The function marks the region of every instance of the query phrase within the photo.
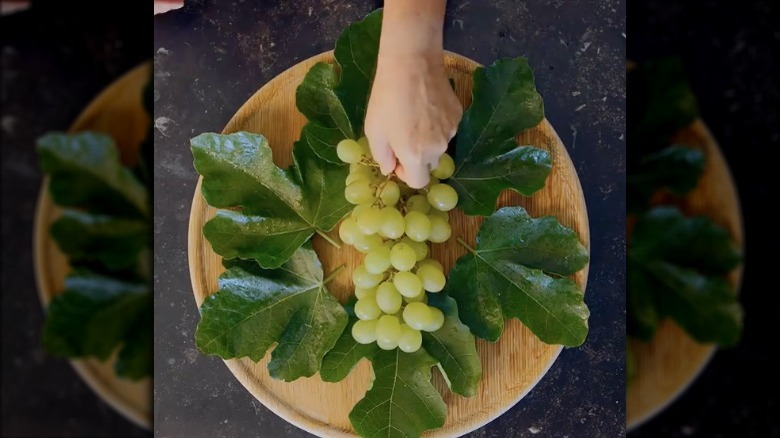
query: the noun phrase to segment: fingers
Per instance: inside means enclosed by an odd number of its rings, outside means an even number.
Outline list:
[[[380,137],[379,139],[368,137],[370,147],[373,158],[379,164],[382,175],[387,175],[396,168],[396,157],[388,142],[384,141]]]
[[[397,176],[409,186],[414,189],[419,189],[425,187],[430,180],[428,166],[411,166],[407,167],[399,163],[396,167],[395,171]]]
[[[379,164],[382,174],[387,175],[395,169],[396,165],[396,158],[394,153],[390,146],[386,137],[378,127],[380,123],[374,119],[373,114],[368,115],[372,117],[367,116],[365,128],[365,133],[369,143],[369,147],[374,160]]]
[[[398,164],[396,168],[396,175],[408,185],[412,188],[418,189],[427,185],[430,181],[430,172],[438,163],[440,157],[446,150],[448,142],[441,140],[433,142],[428,141],[424,142],[422,147],[411,147],[395,148]],[[410,141],[402,144],[410,145],[414,141]]]

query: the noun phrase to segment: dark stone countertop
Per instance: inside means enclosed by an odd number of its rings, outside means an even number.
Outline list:
[[[51,130],[66,130],[88,103],[107,85],[151,55],[151,7],[141,10],[114,5],[107,9],[96,6],[89,17],[69,2],[50,2],[47,6],[35,4],[32,9],[0,18],[2,34],[2,165],[2,284],[0,291],[2,318],[2,413],[0,435],[4,437],[88,437],[151,436],[150,432],[138,428],[117,413],[92,392],[74,371],[67,360],[51,357],[40,346],[40,331],[44,316],[34,279],[32,245],[34,210],[42,178],[34,148],[36,137]]]
[[[155,17],[155,285],[157,295],[155,317],[155,433],[161,437],[275,437],[309,435],[276,416],[251,396],[231,374],[219,358],[202,356],[194,346],[194,332],[199,316],[192,293],[187,262],[187,228],[190,206],[197,178],[189,149],[189,139],[204,131],[220,131],[232,115],[262,85],[295,63],[333,47],[336,37],[347,24],[361,18],[377,5],[370,2],[303,1],[297,2],[264,2],[265,7],[249,2],[188,2],[183,9]],[[591,332],[584,347],[565,350],[550,371],[527,397],[498,419],[468,436],[477,437],[616,437],[624,434],[625,232],[625,173],[624,109],[625,7],[622,1],[510,1],[476,2],[451,0],[446,15],[445,48],[486,64],[505,56],[527,55],[537,74],[537,87],[544,96],[547,116],[569,149],[585,191],[592,233],[592,261],[586,299],[591,311]]]
[[[656,417],[629,434],[630,438],[679,437],[780,437],[780,396],[777,376],[778,364],[772,359],[777,323],[780,318],[780,301],[772,275],[777,269],[774,255],[777,239],[774,235],[776,216],[768,213],[775,196],[777,164],[766,155],[774,155],[780,144],[780,73],[777,55],[780,51],[780,4],[771,0],[743,2],[653,0],[632,3],[628,13],[629,29],[628,56],[638,62],[661,56],[679,56],[685,64],[690,83],[700,103],[702,119],[710,128],[724,153],[739,191],[745,230],[745,262],[740,297],[745,313],[743,338],[737,347],[718,351],[704,371],[681,397]]]

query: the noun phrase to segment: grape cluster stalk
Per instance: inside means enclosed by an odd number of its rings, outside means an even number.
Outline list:
[[[429,256],[428,242],[445,243],[452,234],[448,212],[456,206],[458,199],[456,191],[449,185],[439,181],[448,179],[454,173],[454,162],[451,156],[444,153],[431,173],[431,180],[427,186],[418,190],[412,189],[397,178],[394,174],[382,175],[377,164],[372,157],[367,139],[363,137],[358,140],[346,139],[337,144],[338,158],[351,166],[346,180],[345,197],[355,207],[339,228],[340,239],[365,254],[363,263],[354,270],[352,276],[357,300],[354,310],[359,320],[352,326],[352,336],[359,344],[375,343],[384,350],[400,349],[408,354],[417,351],[422,345],[422,331],[435,332],[444,324],[444,314],[438,308],[428,305],[427,293],[438,293],[444,288],[446,280],[441,263]]]

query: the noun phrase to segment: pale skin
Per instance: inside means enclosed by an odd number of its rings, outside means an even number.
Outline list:
[[[385,0],[376,74],[368,104],[365,126],[365,130],[373,156],[384,175],[393,172],[412,188],[422,188],[430,181],[430,169],[435,168],[441,155],[445,152],[449,141],[455,134],[463,110],[450,85],[443,63],[443,23],[446,0]]]

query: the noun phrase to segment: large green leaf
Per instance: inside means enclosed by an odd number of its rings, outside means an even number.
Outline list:
[[[727,230],[715,224],[708,218],[702,216],[687,218],[675,207],[664,206],[655,208],[640,217],[632,231],[629,253],[640,262],[649,262],[660,259],[682,266],[710,273],[722,274],[730,271],[740,264],[741,258],[740,251]]]
[[[438,361],[452,391],[458,394],[469,397],[474,395],[482,374],[481,365],[476,350],[475,339],[468,327],[460,321],[455,300],[443,294],[429,294],[429,305],[437,307],[445,313],[445,322],[441,329],[433,333],[423,332],[423,348]],[[320,374],[323,380],[329,382],[342,381],[362,358],[371,356],[380,349],[375,343],[363,345],[356,342],[351,333],[352,326],[357,319],[354,315],[351,302],[345,306],[351,317],[350,322],[335,345],[327,354],[323,360]]]
[[[490,215],[495,209],[496,200],[503,189],[511,189],[526,195],[530,195],[542,188],[551,169],[551,159],[547,151],[528,146],[518,147],[514,139],[518,133],[537,125],[544,117],[543,102],[535,87],[533,72],[525,58],[508,58],[497,61],[489,67],[475,69],[473,76],[473,102],[464,115],[458,128],[455,151],[456,170],[449,182],[459,194],[459,207],[468,215]]]
[[[40,137],[37,146],[41,167],[50,177],[48,189],[55,204],[63,208],[63,213],[52,225],[50,232],[73,269],[65,281],[65,289],[48,307],[42,334],[43,345],[51,354],[67,357],[94,357],[105,360],[112,352],[119,351],[115,369],[117,375],[135,380],[150,375],[152,368],[152,294],[149,286],[151,258],[149,249],[151,241],[151,176],[149,167],[152,153],[152,136],[150,125],[147,138],[139,150],[139,165],[132,171],[121,164],[118,152],[112,139],[106,135],[88,132],[73,135],[54,133]],[[144,89],[143,101],[146,111],[151,113],[152,89],[151,80]]]
[[[61,206],[81,208],[96,213],[122,216],[149,217],[150,213],[149,199],[146,189],[131,171],[122,166],[113,139],[103,134],[87,132],[74,135],[57,133],[47,134],[38,139],[37,148],[40,163],[44,172],[50,176],[49,191],[54,202]]]
[[[296,90],[296,105],[299,111],[306,116],[310,123],[323,127],[338,130],[341,138],[358,138],[355,128],[335,90],[339,82],[339,72],[336,66],[322,62],[311,67],[302,82]]]
[[[428,304],[438,308],[445,313],[445,322],[441,329],[434,332],[423,332],[423,348],[433,357],[439,361],[439,365],[445,376],[451,390],[456,393],[468,397],[475,395],[477,387],[482,376],[481,364],[476,349],[475,339],[468,327],[461,322],[455,300],[442,293],[428,294],[429,298]]]
[[[244,132],[226,135],[207,133],[191,139],[191,145],[196,169],[203,177],[202,193],[211,207],[232,208],[236,211],[222,211],[204,227],[204,233],[216,252],[227,258],[253,259],[266,268],[276,268],[290,258],[296,249],[310,238],[314,232],[328,232],[351,209],[343,195],[348,168],[337,157],[335,147],[343,138],[357,138],[362,135],[365,110],[376,65],[381,18],[381,9],[347,28],[337,41],[335,56],[338,66],[321,63],[313,65],[296,91],[296,106],[309,119],[293,149],[294,165],[284,171],[273,164],[270,146],[262,136]]]
[[[334,345],[347,324],[348,316],[340,304],[328,291],[324,285],[322,267],[314,251],[307,245],[302,247],[279,269],[265,269],[252,262],[236,263],[219,277],[220,290],[205,300],[200,309],[201,319],[196,332],[196,345],[202,352],[226,359],[247,357],[256,362],[262,359],[271,345],[278,342],[268,366],[271,377],[288,381],[310,376],[318,371],[323,357]]]
[[[673,145],[638,159],[636,164],[631,167],[631,171],[626,181],[628,212],[636,212],[647,208],[650,197],[660,189],[664,188],[677,195],[683,195],[695,188],[704,169],[705,161],[703,153],[699,150],[680,145]]]
[[[77,263],[83,261],[96,261],[113,270],[135,266],[138,261],[138,257],[143,248],[149,246],[150,228],[145,219],[122,218],[88,213],[70,209],[65,209],[61,217],[52,224],[51,231],[52,236],[57,243],[61,251],[69,257],[71,263]]]
[[[64,357],[81,357],[92,356],[105,360],[118,346],[123,345],[120,356],[140,348],[139,344],[148,341],[132,335],[132,331],[144,309],[152,309],[151,294],[146,284],[128,282],[94,274],[76,272],[66,279],[64,292],[54,298],[48,307],[42,334],[43,344],[50,353]],[[129,368],[117,367],[118,374],[136,378],[144,375],[135,371],[142,366],[148,370],[152,366],[138,357],[138,364]]]
[[[334,55],[337,65],[321,62],[314,65],[307,73],[302,82],[296,90],[296,105],[299,111],[306,116],[309,122],[302,130],[300,139],[309,143],[320,158],[343,166],[336,154],[335,147],[340,140],[347,138],[358,139],[363,133],[363,126],[368,98],[373,80],[377,59],[382,12],[378,9],[362,20],[352,24],[342,33],[337,41]]]
[[[496,342],[503,331],[505,318],[517,318],[545,343],[575,346],[583,343],[587,334],[589,311],[583,300],[583,291],[570,279],[562,276],[569,275],[584,267],[588,260],[587,249],[583,247],[574,231],[561,225],[552,217],[532,219],[522,207],[504,207],[486,219],[478,232],[476,249],[459,258],[450,272],[445,291],[458,301],[461,318],[476,336]]]
[[[352,319],[334,346],[323,359],[320,374],[325,382],[337,382],[343,380],[363,358],[368,358],[372,363],[376,379],[366,396],[354,409],[350,415],[353,426],[361,436],[417,436],[425,430],[442,426],[438,417],[443,402],[441,397],[430,385],[430,367],[437,362],[453,392],[466,396],[474,395],[482,374],[481,366],[476,350],[474,337],[466,326],[459,321],[455,300],[443,294],[429,294],[429,305],[437,307],[445,313],[445,322],[441,329],[433,333],[423,333],[423,347],[414,354],[403,353],[399,350],[383,351],[374,343],[364,345],[356,343],[351,333],[352,326],[357,319],[352,312],[352,302],[345,305]],[[387,387],[395,387],[397,391],[386,392]]]
[[[653,318],[670,317],[678,323],[698,342],[712,342],[721,345],[733,345],[740,339],[742,327],[742,312],[732,287],[724,276],[740,263],[741,255],[728,232],[705,217],[686,218],[676,207],[656,207],[638,218],[631,237],[628,259],[627,311],[629,334],[648,340],[654,332]]]
[[[376,68],[382,20],[382,10],[378,9],[366,16],[363,20],[353,23],[342,32],[336,42],[334,56],[341,69],[341,82],[336,88],[336,93],[343,105],[352,125],[354,134],[358,136],[362,135],[367,105]]]
[[[431,383],[431,368],[437,361],[422,349],[411,354],[396,349],[389,351],[379,351],[371,357],[372,367],[375,377],[372,386],[366,393],[364,398],[354,406],[349,415],[352,426],[359,435],[365,438],[407,438],[418,437],[426,430],[438,428],[444,424],[446,413],[446,406],[442,398]]]
[[[202,193],[209,204],[217,208],[240,207],[239,211],[222,211],[204,227],[204,233],[216,252],[227,258],[254,259],[266,268],[280,267],[313,233],[331,230],[351,208],[343,196],[344,181],[349,168],[320,159],[308,142],[300,141],[293,147],[294,164],[285,170],[276,167],[272,160],[272,152],[264,136],[243,132],[225,135],[209,133],[200,135],[190,140],[196,168],[203,177]]]
[[[154,325],[153,316],[153,308],[152,295],[148,294],[148,302],[143,305],[137,317],[135,322],[124,337],[124,346],[120,351],[116,365],[116,370],[118,375],[127,377],[133,379],[139,379],[152,374],[153,368],[153,329]]]

